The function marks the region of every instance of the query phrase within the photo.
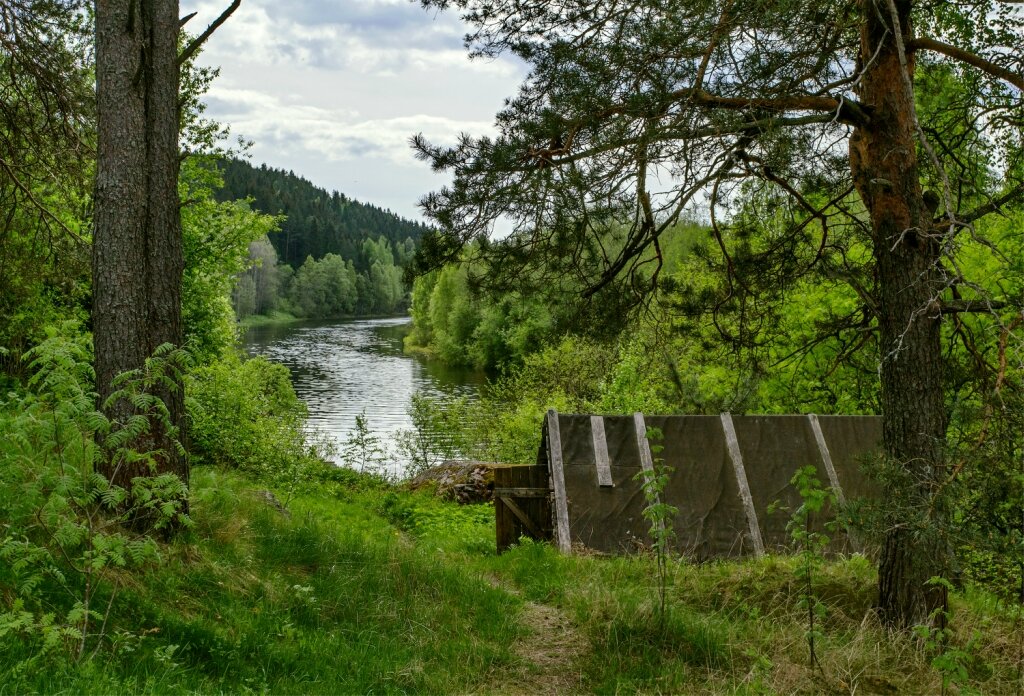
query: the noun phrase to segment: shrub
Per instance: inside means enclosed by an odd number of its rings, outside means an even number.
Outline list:
[[[290,490],[307,477],[328,453],[324,444],[312,442],[305,430],[307,410],[292,388],[287,368],[260,358],[245,359],[235,354],[194,370],[190,377],[187,394],[192,451],[199,462],[222,465],[243,470]]]

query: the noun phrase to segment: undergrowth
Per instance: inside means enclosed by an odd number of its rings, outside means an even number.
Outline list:
[[[94,659],[78,664],[51,658],[46,669],[18,670],[28,648],[5,643],[0,650],[0,692],[124,692],[423,693],[502,692],[515,686],[502,681],[517,660],[511,650],[518,640],[544,644],[546,635],[529,635],[519,622],[525,600],[557,607],[584,637],[585,648],[571,658],[586,690],[594,692],[732,693],[937,693],[948,677],[935,668],[933,656],[913,635],[892,634],[878,624],[873,612],[876,578],[872,563],[860,556],[822,562],[816,573],[815,595],[826,607],[818,645],[819,668],[808,667],[801,559],[785,557],[692,564],[674,558],[667,564],[666,607],[661,626],[654,557],[564,556],[548,545],[525,540],[500,557],[494,553],[491,506],[458,506],[348,472],[333,474],[295,494],[286,517],[256,494],[264,484],[243,473],[203,467],[194,473],[193,527],[184,538],[162,546],[163,565],[123,576],[122,599],[111,617],[107,640]],[[1012,607],[978,589],[954,593],[946,645],[957,648],[958,692],[1018,693],[1019,645]]]
[[[848,693],[955,693],[1018,694],[1024,691],[1023,617],[1018,602],[971,585],[953,592],[941,633],[892,633],[880,625],[874,612],[877,580],[873,564],[862,556],[826,560],[812,547],[803,556],[690,563],[670,553],[614,557],[580,554],[565,557],[548,545],[525,540],[502,555],[495,555],[493,506],[446,503],[425,491],[412,492],[374,475],[327,465],[302,436],[302,410],[281,371],[263,362],[230,360],[192,373],[190,402],[197,450],[207,465],[194,469],[190,487],[190,524],[170,540],[131,532],[116,512],[124,493],[105,487],[90,468],[100,452],[94,434],[111,432],[92,406],[85,348],[58,342],[47,346],[51,383],[36,382],[38,393],[9,396],[0,407],[0,541],[0,696],[12,693],[504,693],[516,690],[526,643],[539,648],[559,640],[526,618],[530,602],[546,605],[582,639],[555,663],[586,691],[733,694]],[[809,602],[813,600],[815,665],[807,661]],[[176,516],[153,490],[148,504]]]

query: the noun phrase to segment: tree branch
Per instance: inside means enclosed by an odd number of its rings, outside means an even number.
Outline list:
[[[948,44],[926,37],[918,37],[909,42],[907,46],[911,50],[924,49],[939,53],[977,68],[1024,91],[1024,77],[975,54]]]
[[[999,211],[1005,205],[1012,202],[1024,194],[1024,184],[1022,184],[999,197],[994,199],[964,215],[958,216],[958,221],[965,224],[971,223],[981,218],[990,213]],[[945,221],[945,217],[934,220],[936,224]]]
[[[199,49],[202,45],[237,9],[240,5],[242,0],[233,0],[232,4],[226,9],[221,14],[217,19],[208,26],[204,32],[190,43],[179,56],[178,60],[179,66],[188,61]]]
[[[68,235],[79,243],[87,243],[79,234],[72,230],[49,209],[45,204],[38,200],[29,187],[20,181],[15,171],[7,161],[0,157],[0,167],[7,173],[15,187],[19,189],[26,197],[29,201],[44,217],[49,219]]]
[[[942,315],[964,313],[991,313],[995,311],[1007,308],[1009,306],[1006,302],[987,300],[949,300],[938,303],[937,309]]]
[[[668,128],[656,133],[653,140],[662,141],[720,137],[773,129],[832,123],[836,117],[823,114],[816,114],[791,118],[785,117],[765,118],[742,122],[728,127],[715,126],[689,130],[681,130]],[[547,160],[546,167],[557,167],[589,158],[621,147],[635,145],[641,140],[638,136],[606,144],[602,144],[574,153]],[[540,168],[535,162],[525,166],[507,168],[502,170],[506,172],[526,172]]]
[[[775,97],[727,97],[711,94],[700,88],[688,87],[671,92],[667,96],[671,102],[687,102],[699,106],[729,110],[756,110],[778,113],[796,111],[826,113],[834,114],[837,121],[851,125],[866,125],[871,119],[867,108],[855,100],[844,96],[840,98],[802,94],[798,94]],[[617,114],[630,114],[631,106],[621,103],[607,108],[596,115],[598,120]]]
[[[716,108],[736,110],[755,109],[778,112],[793,111],[806,111],[835,113],[838,121],[852,125],[862,125],[869,121],[867,110],[859,103],[846,97],[839,99],[829,96],[796,95],[771,98],[759,98],[725,97],[714,95],[701,90],[691,94],[695,103]],[[682,90],[672,94],[682,96],[681,92],[692,92],[692,90]]]

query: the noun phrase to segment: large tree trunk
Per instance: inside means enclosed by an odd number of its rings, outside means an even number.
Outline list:
[[[885,448],[894,465],[901,468],[902,485],[886,492],[894,510],[904,510],[905,517],[893,520],[885,537],[879,569],[879,609],[886,624],[905,627],[927,622],[933,611],[945,605],[944,590],[928,585],[932,577],[945,574],[946,553],[937,533],[920,528],[914,523],[921,511],[928,510],[942,471],[946,428],[938,305],[940,245],[931,235],[930,211],[925,207],[920,186],[912,95],[905,80],[914,78],[912,56],[906,56],[907,66],[901,62],[886,3],[864,2],[865,27],[862,33],[861,61],[866,66],[859,96],[870,108],[871,124],[857,129],[850,143],[850,160],[856,186],[870,214],[877,271],[878,313],[881,361],[881,392]],[[905,44],[911,37],[909,1],[896,0]]]
[[[142,367],[146,358],[164,343],[182,345],[180,300],[183,264],[178,193],[179,75],[177,42],[179,30],[178,0],[96,0],[96,53],[99,145],[93,249],[93,320],[97,389],[102,403],[112,392],[112,381],[118,373]],[[161,450],[156,473],[174,472],[188,482],[187,463],[164,428],[154,422],[153,431],[140,446]],[[170,410],[172,426],[184,427],[183,395],[180,386],[159,393]],[[143,465],[122,466],[104,471],[117,485],[128,485],[134,477],[154,474]],[[107,411],[109,416],[122,421],[132,414],[130,405],[121,400]]]

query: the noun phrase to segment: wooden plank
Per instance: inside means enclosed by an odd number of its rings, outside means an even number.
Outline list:
[[[547,497],[552,493],[550,488],[500,487],[495,487],[493,493],[494,497],[534,498],[543,498]]]
[[[529,531],[533,534],[534,538],[541,538],[541,532],[525,512],[515,503],[513,499],[506,497],[502,497],[497,499],[510,510]]]
[[[571,553],[571,542],[568,513],[567,495],[566,495],[560,430],[557,411],[550,409],[547,413],[548,439],[548,461],[550,465],[550,472],[555,505],[555,533],[556,543],[560,551],[564,553]]]
[[[725,412],[720,416],[728,450],[734,469],[737,483],[746,513],[749,531],[755,555],[759,558],[764,556],[764,546],[755,507],[747,478],[743,461],[733,421],[729,412]]]
[[[633,416],[634,422],[635,437],[637,442],[641,466],[644,472],[648,475],[654,475],[653,456],[647,436],[647,430],[645,420],[642,412],[635,412]],[[664,532],[665,524],[664,520],[658,520],[658,528]],[[654,498],[656,503],[661,503],[661,496],[660,493]]]
[[[845,507],[846,501],[828,446],[823,434],[817,415],[812,413],[807,415],[815,437],[821,457],[835,495],[836,501],[840,507]],[[848,529],[846,535],[852,548],[856,551],[862,551],[862,546],[854,533]]]
[[[590,418],[594,455],[599,487],[614,487],[613,479],[611,475],[608,450],[604,426],[604,420],[602,416],[595,415]]]
[[[840,505],[845,505],[845,497],[840,484],[836,470],[816,414],[808,414],[808,419],[815,437],[821,457],[832,487],[835,492],[836,498]]]
[[[633,416],[635,433],[641,465],[644,471],[649,473],[653,473],[653,457],[647,437],[645,420],[642,412],[635,412]]]
[[[515,525],[513,516],[508,508],[496,500],[495,505],[496,550],[500,554],[515,543]],[[494,472],[496,487],[503,484],[508,486],[512,481],[512,474],[510,470],[497,468]]]
[[[495,527],[497,552],[501,553],[518,542],[525,535],[544,542],[552,539],[549,469],[545,466],[514,466],[495,468]],[[525,496],[515,495],[524,492]]]

